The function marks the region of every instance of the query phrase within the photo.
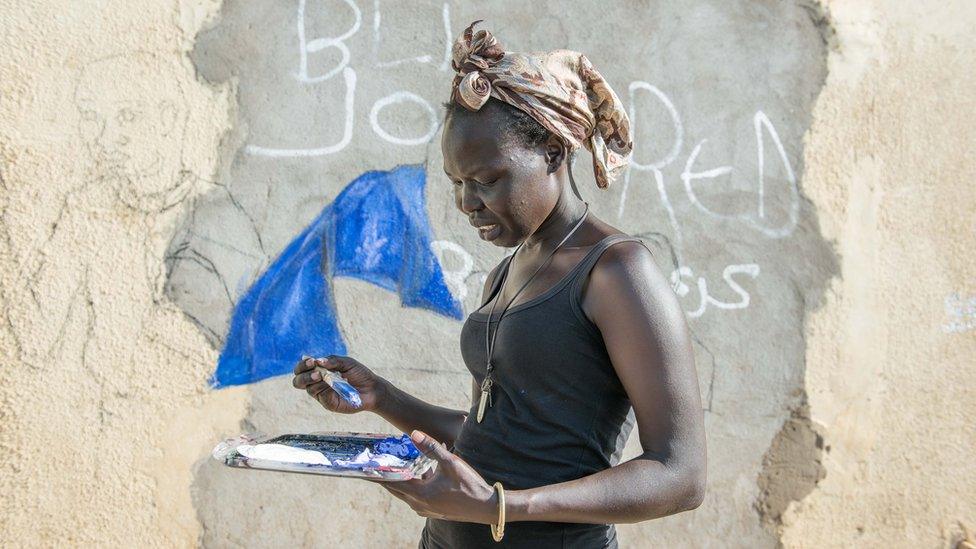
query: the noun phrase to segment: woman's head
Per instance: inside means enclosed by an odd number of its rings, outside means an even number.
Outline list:
[[[446,115],[442,143],[444,169],[454,187],[455,204],[469,219],[473,226],[496,225],[490,230],[478,231],[482,237],[500,246],[511,247],[533,233],[546,217],[566,190],[566,181],[576,150],[570,150],[561,140],[524,112],[495,98],[490,98],[482,108],[472,112],[453,102],[445,103]]]
[[[497,224],[494,230],[482,233],[482,237],[507,247],[532,234],[564,194],[566,180],[572,182],[568,168],[575,151],[584,146],[592,153],[595,182],[603,189],[627,166],[633,147],[627,115],[615,93],[582,53],[567,50],[527,53],[505,51],[495,37],[486,30],[473,31],[477,21],[468,26],[453,43],[452,64],[455,72],[442,142],[447,175],[455,182],[457,205],[476,224]]]

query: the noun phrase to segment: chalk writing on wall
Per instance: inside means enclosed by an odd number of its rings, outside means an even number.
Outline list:
[[[958,333],[972,330],[976,330],[976,295],[965,297],[956,292],[948,295],[945,299],[944,304],[946,315],[950,321],[941,326],[946,333]]]
[[[663,207],[673,240],[672,284],[690,318],[699,318],[707,312],[746,309],[754,301],[748,290],[761,273],[758,263],[733,259],[721,263],[721,278],[706,273],[710,267],[685,261],[685,237],[694,239],[701,224],[695,217],[725,226],[738,225],[761,238],[780,239],[794,235],[800,214],[799,184],[779,133],[765,110],[752,107],[740,120],[743,131],[749,125],[749,154],[716,161],[715,155],[730,150],[723,140],[701,136],[692,118],[686,122],[662,83],[640,80],[628,82],[629,113],[635,128],[648,116],[644,109],[663,108],[663,129],[652,134],[670,136],[662,143],[641,142],[624,177],[615,210],[622,221],[629,196],[644,182],[655,201]],[[390,88],[364,102],[362,96],[373,88],[362,83],[376,75],[371,69],[413,64],[440,72],[450,71],[452,28],[448,2],[429,20],[443,32],[443,44],[409,53],[381,46],[389,30],[383,28],[380,0],[373,0],[372,26],[356,0],[296,0],[284,18],[294,40],[285,47],[292,52],[278,85],[287,88],[331,90],[335,127],[314,138],[292,132],[253,132],[241,151],[255,163],[264,158],[283,160],[341,155],[362,132],[356,129],[368,121],[372,135],[395,147],[429,146],[439,128],[438,114],[425,94]],[[324,261],[347,245],[364,252],[364,242],[331,241],[325,227],[343,224],[338,198],[264,271],[245,293],[223,278],[250,283],[253,271],[211,264],[208,257],[196,258],[206,273],[214,272],[234,309],[227,337],[221,337],[225,320],[200,322],[217,341],[224,340],[224,352],[212,382],[217,386],[250,382],[287,371],[302,352],[344,353],[345,347],[337,326],[329,281],[331,276],[353,276],[398,292],[409,305],[413,290],[370,279],[371,268],[359,263],[344,270],[329,262],[310,269],[315,257],[302,239],[320,239]],[[443,293],[436,300],[417,305],[460,319],[461,303],[470,295],[473,281],[486,276],[462,244],[448,240],[432,241],[422,195],[416,204],[398,204],[400,212],[412,211],[408,222],[424,227],[426,241],[419,248],[407,241],[404,255],[384,257],[384,270],[408,272],[436,281]],[[320,314],[300,330],[286,322],[301,318],[292,308],[270,306],[274,299],[309,300]],[[404,109],[419,113],[410,126],[383,124]],[[382,251],[407,233],[391,233],[371,243]],[[245,265],[265,253],[262,244],[259,250],[244,249],[237,264]],[[355,36],[368,32],[371,52],[355,51]],[[257,216],[235,200],[234,206],[255,228]],[[412,271],[414,254],[427,257],[426,270]],[[181,260],[196,249],[189,245],[173,257]],[[274,332],[288,326],[293,340]],[[426,182],[422,168],[416,166],[414,176]],[[216,246],[211,233],[201,247]],[[364,262],[369,255],[360,253],[355,260]],[[301,280],[314,285],[301,291]],[[326,25],[342,21],[336,29]],[[260,71],[275,70],[263,64]],[[234,201],[229,185],[225,192]]]
[[[761,109],[754,113],[752,122],[756,148],[757,170],[753,190],[756,206],[754,212],[726,213],[706,205],[696,190],[696,186],[708,183],[713,186],[723,184],[735,171],[734,166],[721,166],[705,169],[695,167],[708,139],[700,139],[686,159],[680,178],[685,195],[694,208],[708,218],[739,223],[758,232],[764,237],[777,239],[791,236],[798,224],[800,203],[798,182],[784,146],[776,129],[769,118]],[[680,264],[684,264],[681,253],[684,247],[683,234],[673,203],[665,184],[664,169],[677,160],[684,146],[685,130],[680,114],[671,100],[663,91],[648,82],[634,81],[629,84],[629,116],[635,130],[641,118],[636,108],[638,92],[646,92],[664,107],[672,125],[670,130],[674,137],[667,151],[662,157],[650,162],[638,158],[640,151],[636,151],[624,178],[617,214],[619,219],[623,216],[632,179],[640,173],[649,172],[654,179],[654,186],[667,213],[669,223],[675,236],[675,249]],[[767,182],[767,161],[766,156],[767,138],[772,145],[784,173],[782,184],[772,187]],[[771,212],[768,204],[772,202],[785,202],[785,212]],[[773,220],[785,217],[778,222]]]
[[[334,144],[316,147],[297,148],[248,144],[244,150],[251,155],[274,157],[314,157],[335,154],[346,148],[351,143],[354,128],[357,73],[350,65],[352,54],[345,41],[361,30],[362,12],[353,0],[343,0],[353,15],[353,22],[347,30],[338,36],[309,38],[307,34],[307,0],[299,0],[297,15],[299,66],[294,75],[298,81],[308,84],[318,84],[332,79],[341,73],[345,91],[343,108],[344,122],[342,135]],[[403,90],[396,90],[375,102],[369,111],[370,126],[379,137],[394,145],[423,145],[429,143],[439,128],[436,112],[428,101],[419,95]],[[412,103],[421,106],[428,119],[428,127],[421,135],[408,137],[394,136],[381,127],[378,114],[384,109],[400,103]],[[341,58],[333,68],[320,74],[311,74],[309,68],[309,56],[324,52],[332,49],[338,51]],[[449,6],[445,3],[443,7],[443,20],[446,48],[439,70],[445,71],[450,68],[450,48],[453,38],[450,34],[450,21]],[[381,15],[379,1],[374,0],[373,39],[374,57],[378,57]],[[430,54],[408,58],[376,62],[377,67],[390,67],[410,62],[423,63],[433,62]]]
[[[427,219],[424,196],[426,177],[422,166],[410,165],[387,171],[368,171],[348,185],[301,234],[294,239],[251,287],[235,308],[228,336],[211,384],[216,387],[250,383],[272,376],[288,373],[303,354],[318,356],[345,354],[346,348],[337,323],[335,306],[330,280],[336,276],[356,278],[399,294],[403,305],[427,309],[457,319],[463,317],[460,303],[450,294],[432,247],[432,233]]]
[[[721,309],[746,309],[750,303],[750,294],[737,282],[731,277],[736,274],[743,274],[755,279],[760,273],[759,264],[751,263],[749,264],[738,264],[726,266],[722,273],[722,279],[730,289],[740,297],[739,301],[731,302],[721,301],[710,295],[705,277],[699,276],[695,279],[694,273],[690,267],[682,266],[671,272],[671,281],[672,287],[678,296],[683,298],[689,294],[691,290],[683,279],[696,280],[696,285],[699,297],[699,306],[694,310],[685,312],[691,318],[696,318],[702,316],[709,305]]]

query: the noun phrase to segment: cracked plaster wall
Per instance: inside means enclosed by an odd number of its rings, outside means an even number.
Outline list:
[[[958,538],[957,520],[973,520],[974,468],[965,461],[976,441],[971,420],[976,302],[972,174],[973,39],[962,32],[976,17],[966,4],[887,2],[666,2],[576,3],[570,14],[504,2],[486,12],[454,3],[423,3],[408,10],[392,2],[308,2],[307,40],[339,35],[359,24],[347,40],[355,85],[353,126],[344,140],[349,71],[311,83],[340,64],[341,49],[325,47],[302,62],[295,30],[300,3],[227,2],[19,3],[0,6],[0,176],[3,214],[0,420],[0,543],[39,545],[62,541],[109,545],[310,545],[339,537],[354,545],[382,537],[399,546],[414,543],[422,521],[380,489],[345,493],[349,481],[233,471],[207,461],[214,439],[242,430],[389,429],[378,418],[329,417],[282,378],[215,392],[206,389],[234,302],[284,245],[358,173],[420,162],[428,167],[428,214],[442,248],[441,261],[467,311],[475,307],[483,275],[504,253],[480,242],[455,210],[440,170],[439,129],[419,101],[377,111],[376,125],[393,136],[424,137],[417,145],[393,144],[370,124],[370,108],[393,91],[409,91],[426,101],[437,115],[451,78],[443,68],[446,40],[481,16],[511,50],[571,47],[585,51],[634,110],[638,149],[629,177],[606,193],[581,185],[596,214],[658,247],[660,267],[672,275],[694,330],[710,446],[709,492],[704,506],[692,513],[619,529],[623,546],[939,546]],[[457,351],[458,322],[399,305],[395,296],[357,280],[335,283],[339,321],[353,355],[420,397],[465,408],[469,384]],[[262,149],[332,147],[335,153],[301,158],[261,155]],[[313,529],[322,508],[339,509],[336,532]],[[387,513],[353,529],[366,509]],[[641,31],[636,35],[615,31],[622,20]],[[588,180],[588,159],[581,158],[576,171]],[[631,437],[623,458],[637,454],[636,437]]]

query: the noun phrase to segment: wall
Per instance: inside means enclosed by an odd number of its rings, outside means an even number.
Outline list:
[[[969,2],[917,3],[874,1],[829,4],[838,40],[830,56],[828,80],[818,100],[805,150],[805,190],[817,206],[823,231],[841,253],[841,276],[833,279],[823,307],[808,318],[805,382],[814,422],[830,450],[824,454],[825,478],[808,497],[792,505],[784,517],[786,545],[812,547],[955,546],[965,524],[972,530],[976,521],[976,469],[972,461],[976,432],[972,391],[976,377],[975,296],[976,194],[973,183],[976,161],[967,144],[975,142],[976,41],[970,31],[976,12]]]
[[[126,2],[77,3],[23,2],[0,6],[3,42],[0,64],[0,173],[3,183],[0,267],[3,318],[0,402],[0,545],[186,546],[194,544],[202,531],[189,495],[194,471],[217,437],[236,429],[246,406],[246,391],[212,392],[205,385],[217,355],[198,330],[163,293],[163,257],[187,202],[214,186],[220,138],[233,119],[232,89],[199,84],[187,56],[194,34],[219,6],[203,2],[152,4],[137,8]]]
[[[773,543],[754,510],[763,455],[792,412],[803,405],[803,342],[800,328],[806,307],[815,308],[826,279],[836,270],[834,256],[819,235],[814,211],[801,199],[802,138],[825,71],[825,45],[813,11],[800,6],[709,3],[646,6],[617,4],[605,15],[608,26],[594,30],[586,23],[608,8],[593,5],[557,22],[539,7],[508,11],[503,5],[485,16],[506,47],[519,50],[572,46],[587,52],[630,105],[637,129],[636,168],[608,194],[583,185],[597,215],[657,245],[662,268],[673,277],[694,325],[711,446],[711,490],[701,512],[621,530],[624,541],[679,543],[692,527],[757,545]],[[191,56],[203,80],[216,83],[236,82],[239,121],[226,145],[232,163],[221,179],[226,186],[201,198],[170,249],[177,250],[170,272],[168,294],[220,344],[235,300],[263,272],[278,273],[275,256],[324,210],[345,199],[341,193],[366,171],[418,164],[426,171],[425,209],[447,280],[467,312],[476,307],[484,274],[504,252],[481,242],[453,206],[450,184],[441,173],[439,120],[451,75],[445,59],[450,36],[483,12],[456,5],[399,6],[391,2],[302,3],[255,6],[231,0],[197,40]],[[333,308],[307,317],[334,316],[347,352],[423,399],[467,409],[470,384],[456,344],[460,321],[444,314],[401,306],[405,296],[357,278],[331,277]],[[206,529],[205,543],[222,544],[250,540],[263,544],[324,540],[335,534],[293,526],[313,523],[320,512],[309,500],[342,509],[389,509],[388,519],[413,526],[390,532],[400,546],[410,543],[423,521],[380,490],[344,491],[344,481],[251,474],[213,466],[200,469],[196,505]],[[245,422],[261,430],[388,428],[379,418],[327,417],[283,378],[252,376],[252,404]],[[628,18],[649,37],[634,45],[630,35],[610,32],[609,22]],[[350,522],[339,533],[357,546],[376,535],[373,527],[357,534]],[[232,365],[251,376],[246,360],[227,358],[227,380],[240,380]],[[385,233],[355,245],[368,250],[379,240],[403,238]],[[796,457],[815,461],[817,449],[810,446]],[[554,21],[541,32],[530,32],[544,16]],[[387,212],[358,212],[383,221]],[[582,161],[576,173],[589,174],[591,168]],[[770,55],[770,43],[776,43],[782,54]],[[785,488],[773,482],[773,497]]]
[[[963,4],[909,7],[906,2],[665,2],[575,3],[570,14],[507,0],[480,10],[452,2],[404,6],[388,1],[184,2],[138,7],[123,3],[22,4],[2,8],[4,54],[0,57],[0,180],[3,184],[2,348],[0,403],[0,542],[33,546],[58,540],[111,545],[326,545],[338,539],[356,546],[382,538],[398,546],[414,544],[423,520],[380,488],[352,491],[348,480],[230,470],[208,459],[214,441],[241,431],[392,430],[377,417],[331,416],[292,387],[275,345],[239,346],[235,319],[252,319],[265,337],[281,312],[255,306],[301,272],[324,285],[299,295],[317,329],[274,342],[352,355],[413,394],[439,404],[467,409],[470,383],[456,344],[462,316],[476,307],[485,273],[507,252],[481,242],[456,210],[440,164],[440,103],[449,96],[449,42],[467,23],[481,17],[509,50],[571,48],[586,52],[630,107],[638,144],[629,174],[605,192],[594,188],[585,154],[575,168],[595,215],[647,241],[674,284],[693,330],[709,440],[709,486],[705,503],[695,512],[619,529],[622,546],[947,546],[972,519],[975,468],[964,460],[976,439],[965,390],[974,380],[973,194],[971,176],[972,39],[963,34],[976,12]],[[628,441],[623,460],[640,452],[635,435]],[[319,273],[322,252],[341,259]],[[376,203],[397,214],[384,226]],[[304,254],[288,244],[317,238]],[[314,528],[326,511],[336,528]]]

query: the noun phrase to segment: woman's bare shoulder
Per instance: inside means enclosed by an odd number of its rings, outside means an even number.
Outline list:
[[[595,322],[600,315],[598,311],[609,303],[620,302],[639,303],[645,308],[658,309],[663,306],[669,308],[677,306],[677,301],[669,281],[658,266],[650,249],[640,239],[615,242],[602,252],[595,262],[589,275],[582,302],[585,313]]]

